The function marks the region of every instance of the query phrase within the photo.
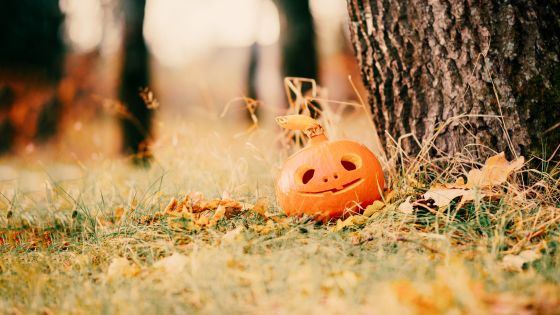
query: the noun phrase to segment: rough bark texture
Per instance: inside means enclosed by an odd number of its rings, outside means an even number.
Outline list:
[[[147,162],[147,141],[150,135],[151,125],[151,112],[144,103],[139,93],[139,89],[148,86],[149,80],[149,57],[147,47],[143,35],[143,27],[145,8],[145,0],[125,0],[124,4],[125,26],[123,63],[121,76],[120,97],[123,102],[132,116],[132,119],[128,118],[122,120],[123,132],[123,148],[126,153],[134,153],[137,157],[134,161],[141,164]]]
[[[470,117],[454,120],[435,141],[436,147],[446,153],[460,152],[470,148],[478,154],[483,154],[483,146],[466,146],[473,143],[483,144],[495,150],[509,151],[508,138],[513,144],[512,149],[519,154],[542,153],[544,148],[549,154],[560,144],[560,128],[554,128],[560,121],[560,1],[436,0],[348,0],[351,37],[364,82],[369,91],[369,101],[382,143],[387,144],[390,136],[397,138],[411,132],[421,141],[425,142],[436,132],[441,124],[457,115],[503,115],[503,121],[489,117]],[[417,152],[419,148],[412,139],[403,139],[403,148],[408,152]],[[431,154],[438,154],[434,148]]]

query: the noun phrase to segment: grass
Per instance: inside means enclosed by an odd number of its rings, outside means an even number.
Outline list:
[[[273,141],[278,132],[263,129],[235,138],[231,129],[218,121],[202,124],[177,121],[163,127],[154,146],[155,158],[152,168],[145,170],[131,168],[125,159],[81,161],[59,159],[30,163],[13,158],[2,160],[0,186],[0,314],[82,314],[195,313],[212,314],[315,313],[386,314],[558,314],[560,307],[559,194],[557,166],[544,171],[523,169],[501,187],[502,197],[498,199],[480,198],[461,207],[455,202],[447,210],[433,211],[419,207],[411,215],[399,211],[398,206],[409,196],[416,199],[435,182],[450,182],[477,163],[463,156],[434,160],[403,157],[398,151],[390,152],[385,164],[389,182],[384,207],[362,222],[338,230],[336,224],[323,225],[306,218],[285,218],[274,201],[273,179],[288,153]],[[241,201],[248,210],[208,225],[189,214],[165,214],[170,199],[182,200],[187,194],[204,196],[207,200],[221,198]],[[518,257],[524,250],[536,253],[539,258],[522,261],[519,269],[506,268],[505,256]],[[368,123],[359,115],[350,115],[348,135],[360,137]],[[254,210],[252,205],[266,197],[265,213]],[[374,139],[362,138],[363,143],[374,143]],[[397,157],[405,163],[397,167]],[[206,211],[211,219],[215,211]]]

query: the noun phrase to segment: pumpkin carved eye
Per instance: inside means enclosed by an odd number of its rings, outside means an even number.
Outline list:
[[[306,184],[313,178],[315,170],[314,169],[310,169],[306,171],[305,172],[302,177],[302,183],[305,184]]]
[[[352,155],[345,155],[341,158],[341,162],[340,162],[344,169],[348,171],[352,171],[356,169],[361,168],[362,164],[362,161],[360,157],[356,155],[350,154]]]

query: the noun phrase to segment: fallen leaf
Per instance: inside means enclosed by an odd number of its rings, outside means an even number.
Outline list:
[[[218,207],[215,212],[212,218],[212,225],[216,223],[218,221],[225,217],[225,214],[226,210],[224,206],[218,206]]]
[[[524,158],[520,157],[512,161],[507,161],[504,152],[502,152],[488,159],[481,170],[475,169],[470,170],[467,176],[467,181],[466,185],[468,188],[492,186],[499,185],[506,181],[509,175],[523,166],[524,162]]]
[[[380,210],[385,207],[385,203],[381,202],[383,201],[376,200],[374,203],[366,207],[363,213],[363,216],[367,217],[371,217],[372,215]]]
[[[260,197],[252,208],[252,211],[260,215],[265,218],[269,217],[268,216],[266,213],[266,212],[268,208],[268,199],[265,197],[261,198]]]
[[[175,211],[177,207],[178,203],[176,199],[174,198],[173,197],[165,208],[164,213],[166,213],[167,214]]]
[[[443,188],[438,187],[434,188],[430,188],[424,195],[424,199],[430,199],[434,200],[434,204],[440,208],[448,206],[451,202],[453,200],[458,197],[463,197],[462,202],[473,200],[475,195],[473,190],[469,189],[449,188]]]
[[[412,203],[410,202],[411,196],[408,196],[405,201],[398,206],[398,210],[403,213],[408,214],[412,214],[414,210],[413,207]]]
[[[482,197],[499,196],[497,193],[492,191],[491,187],[504,183],[512,172],[521,168],[524,162],[524,158],[520,157],[512,161],[507,161],[503,152],[487,159],[485,165],[480,169],[471,169],[467,175],[467,182],[461,177],[457,179],[455,183],[451,184],[438,185],[431,188],[424,194],[424,200],[433,199],[435,205],[441,208],[448,206],[452,200],[458,197],[462,197],[460,203],[462,204],[470,200],[474,200],[477,193]],[[473,189],[478,187],[477,192]]]
[[[355,216],[350,216],[348,217],[344,220],[338,219],[337,222],[336,226],[334,227],[333,231],[337,232],[343,230],[344,228],[356,225],[361,225],[365,223],[367,221],[368,217],[361,215],[353,215]]]

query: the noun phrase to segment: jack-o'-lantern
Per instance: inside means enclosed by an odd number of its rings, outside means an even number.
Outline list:
[[[368,205],[380,199],[384,185],[384,176],[380,163],[372,152],[365,146],[356,142],[348,140],[329,141],[324,133],[323,128],[314,120],[308,117],[299,115],[277,117],[277,121],[283,128],[294,129],[303,129],[305,134],[310,138],[306,147],[289,157],[283,166],[276,183],[276,191],[278,202],[287,215],[298,215],[307,214],[321,221],[326,221],[343,216],[347,213],[358,212]]]

